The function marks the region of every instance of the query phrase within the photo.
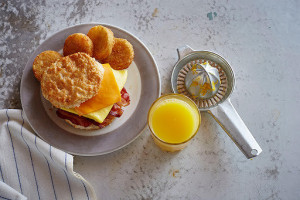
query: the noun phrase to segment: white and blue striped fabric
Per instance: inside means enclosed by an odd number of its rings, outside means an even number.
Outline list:
[[[97,199],[95,193],[91,185],[78,174],[73,171],[73,156],[53,147],[42,140],[34,134],[21,110],[16,110],[9,109],[5,110],[0,110],[0,200],[24,200],[22,199],[34,200],[93,200]]]

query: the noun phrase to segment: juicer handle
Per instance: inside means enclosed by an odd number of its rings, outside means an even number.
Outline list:
[[[208,111],[213,117],[220,125],[228,135],[235,143],[248,159],[254,157],[255,157],[261,153],[262,151],[261,147],[259,145],[256,141],[247,127],[236,111],[232,104],[231,105],[230,99],[227,99],[227,100],[217,106],[213,108]]]
[[[178,59],[179,60],[180,60],[184,57],[190,53],[194,51],[190,46],[186,45],[178,48],[177,47]]]

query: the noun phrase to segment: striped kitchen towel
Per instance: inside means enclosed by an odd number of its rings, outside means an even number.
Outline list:
[[[73,156],[53,147],[42,140],[34,134],[21,110],[15,110],[9,109],[7,110],[0,110],[0,199],[9,200],[21,200],[25,199],[32,200],[38,199],[45,200],[95,200],[96,196],[94,191],[90,184],[77,173],[73,171]]]

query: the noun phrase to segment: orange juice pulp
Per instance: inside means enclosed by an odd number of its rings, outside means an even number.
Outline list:
[[[194,135],[197,130],[199,126],[200,121],[198,111],[194,108],[192,108],[189,104],[182,100],[176,99],[167,99],[160,102],[154,108],[152,112],[151,117],[150,123],[153,131],[156,136],[161,140],[168,143],[177,144],[184,142],[190,139]]]

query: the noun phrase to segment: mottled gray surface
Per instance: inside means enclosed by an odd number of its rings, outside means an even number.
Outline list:
[[[170,76],[172,68],[177,59],[176,48],[188,43],[194,49],[217,51],[231,63],[236,75],[236,87],[231,99],[237,110],[263,149],[263,154],[252,160],[247,160],[213,119],[207,114],[203,113],[200,131],[187,148],[176,154],[162,152],[154,144],[147,130],[135,141],[125,148],[109,155],[94,157],[75,157],[75,170],[92,183],[100,199],[254,199],[300,199],[300,132],[299,123],[300,91],[298,86],[300,82],[300,70],[298,62],[300,55],[300,4],[299,0],[289,1],[208,1],[157,1],[111,1],[107,2],[89,1],[25,1],[6,1],[0,0],[0,108],[21,108],[19,93],[19,86],[23,68],[29,56],[41,42],[58,30],[77,24],[91,22],[109,23],[125,29],[137,36],[146,44],[156,60],[161,73],[162,93],[170,92]]]

